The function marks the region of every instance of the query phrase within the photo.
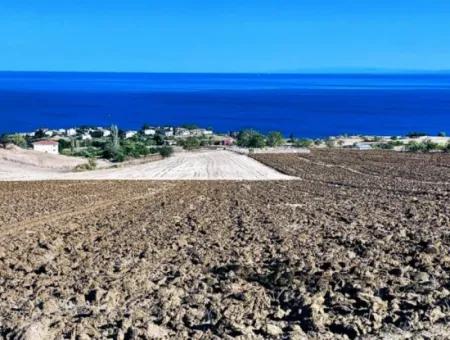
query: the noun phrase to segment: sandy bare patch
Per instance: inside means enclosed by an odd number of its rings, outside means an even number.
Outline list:
[[[283,174],[257,161],[246,156],[227,151],[215,151],[185,152],[176,154],[164,160],[136,165],[78,173],[66,173],[33,168],[15,169],[9,172],[7,164],[0,165],[0,179],[5,180],[59,180],[63,179],[70,180],[125,180],[129,179],[138,180],[187,180],[191,179],[200,180],[281,180],[294,178]]]
[[[5,148],[0,148],[0,161],[3,161],[3,165],[10,162],[19,165],[29,167],[35,167],[45,169],[69,170],[79,165],[87,162],[86,159],[78,157],[70,157],[62,155],[56,155],[30,150],[23,149],[14,145],[9,145]]]

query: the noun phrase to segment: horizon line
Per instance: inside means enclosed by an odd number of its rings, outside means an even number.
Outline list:
[[[0,73],[82,73],[105,74],[204,74],[235,75],[243,74],[262,75],[275,75],[314,74],[318,75],[341,74],[359,74],[363,75],[390,74],[441,74],[450,73],[450,69],[433,70],[421,69],[380,69],[363,68],[359,69],[325,70],[303,70],[281,71],[257,71],[227,72],[205,71],[108,71],[104,70],[100,71],[84,70],[0,70]]]

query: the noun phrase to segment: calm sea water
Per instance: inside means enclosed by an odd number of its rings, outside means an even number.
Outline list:
[[[114,123],[125,129],[135,129],[146,123],[158,125],[191,123],[225,132],[250,127],[263,131],[280,130],[287,135],[293,133],[297,136],[316,137],[346,133],[389,135],[418,130],[433,134],[443,131],[450,133],[450,74],[416,75],[341,75],[195,74],[152,74],[0,72],[0,132],[25,131],[43,127],[55,128],[85,125],[96,125],[107,126]]]

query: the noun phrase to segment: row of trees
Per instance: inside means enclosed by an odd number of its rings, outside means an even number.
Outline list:
[[[263,134],[255,130],[251,129],[245,129],[247,130],[242,130],[238,133],[237,138],[237,142],[238,146],[250,148],[261,148],[267,146],[273,147],[280,146],[284,143],[284,137],[280,132],[276,131],[271,132],[267,135],[263,135]]]

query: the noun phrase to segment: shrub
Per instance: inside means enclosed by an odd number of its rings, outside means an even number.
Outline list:
[[[267,137],[267,145],[273,147],[280,146],[283,144],[284,140],[283,136],[280,132],[276,131],[272,131],[274,132],[270,132]]]
[[[108,143],[105,147],[102,154],[103,158],[110,160],[114,162],[123,162],[125,159],[125,155],[121,147],[114,147],[112,143]]]
[[[446,146],[443,147],[443,151],[446,152],[450,152],[450,141],[449,141]]]
[[[73,155],[79,157],[91,158],[95,158],[103,155],[103,152],[99,149],[92,147],[86,147],[88,148],[84,149],[74,152]]]
[[[394,144],[390,142],[388,143],[378,143],[372,146],[377,149],[382,149],[389,150],[394,148]]]
[[[159,152],[162,157],[165,158],[171,156],[173,153],[173,148],[169,146],[164,146],[160,148],[159,147]]]
[[[75,167],[75,171],[86,171],[95,170],[97,166],[97,163],[95,159],[93,158],[89,158],[88,163],[82,164],[79,165]]]
[[[423,142],[422,143],[413,141],[407,144],[406,146],[406,150],[412,152],[429,152],[435,150],[439,150],[443,148],[439,145],[440,144],[435,143],[428,139]]]
[[[297,147],[307,148],[311,146],[313,143],[314,142],[310,139],[308,139],[302,138],[304,139],[299,139],[294,142],[294,146]]]
[[[423,143],[424,145],[425,151],[439,150],[441,147],[440,148],[439,144],[435,143],[428,139]]]
[[[418,143],[420,142],[411,141],[413,142],[409,142],[406,146],[406,150],[410,152],[420,152],[424,151],[424,148],[423,143]]]
[[[180,141],[180,143],[184,149],[189,150],[197,149],[200,148],[201,144],[201,140],[195,137],[188,137],[185,139]]]

